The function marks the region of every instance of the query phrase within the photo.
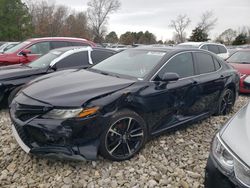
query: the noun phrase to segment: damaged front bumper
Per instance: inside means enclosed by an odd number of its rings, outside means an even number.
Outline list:
[[[103,118],[96,116],[89,117],[82,119],[56,120],[48,119],[44,119],[37,115],[31,117],[30,114],[17,115],[18,108],[15,101],[13,102],[10,109],[10,116],[13,124],[12,126],[13,134],[16,140],[22,149],[27,153],[29,153],[44,157],[54,158],[58,159],[75,160],[96,160],[98,152],[99,142],[100,135],[104,126]],[[26,110],[30,110],[30,106],[24,105]]]

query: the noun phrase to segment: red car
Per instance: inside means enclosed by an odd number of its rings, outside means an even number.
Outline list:
[[[240,50],[239,50],[232,54],[226,61],[230,63],[234,68],[238,70],[241,75],[240,84],[240,92],[243,93],[250,93],[250,49],[244,49]]]
[[[37,38],[29,39],[4,52],[3,54],[0,54],[0,66],[24,63],[28,63],[47,53],[51,50],[57,48],[65,47],[70,46],[88,46],[95,47],[95,43],[92,42],[85,39],[78,38],[62,37],[50,37],[48,38]]]

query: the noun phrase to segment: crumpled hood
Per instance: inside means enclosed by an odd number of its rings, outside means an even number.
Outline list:
[[[225,128],[222,129],[221,136],[222,139],[231,150],[242,160],[249,166],[250,166],[250,154],[249,156],[250,150],[250,146],[249,148],[250,142],[250,104],[246,105],[248,106],[244,106]]]
[[[45,77],[38,79],[27,87],[23,89],[23,93],[32,98],[43,102],[48,103],[54,106],[71,107],[77,107],[82,106],[85,102],[97,97],[114,92],[127,87],[134,83],[135,81],[127,79],[124,79],[92,72],[84,70],[78,69],[80,70],[70,70],[61,72],[61,74],[50,74],[50,76]]]
[[[40,71],[41,70],[32,68],[19,64],[17,65],[12,65],[8,66],[0,67],[0,81],[3,80],[9,80],[16,79],[21,77],[25,77],[40,72]]]

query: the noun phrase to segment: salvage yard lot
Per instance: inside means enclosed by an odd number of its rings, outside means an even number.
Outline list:
[[[210,144],[214,135],[231,116],[250,99],[250,95],[241,95],[237,101],[233,113],[227,116],[213,116],[200,122],[184,128],[178,131],[171,132],[160,137],[154,139],[146,144],[145,148],[137,155],[129,161],[119,162],[113,162],[102,159],[90,162],[64,162],[49,160],[28,155],[21,149],[11,134],[11,124],[7,110],[0,111],[0,187],[88,187],[145,187],[193,187],[203,187],[204,175],[204,170],[210,149]]]

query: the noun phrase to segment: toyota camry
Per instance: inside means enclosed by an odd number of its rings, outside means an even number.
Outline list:
[[[23,88],[14,99],[10,107],[10,112],[13,123],[12,127],[15,138],[25,152],[42,156],[68,159],[89,160],[95,160],[99,154],[108,159],[117,161],[126,160],[134,156],[145,144],[147,140],[164,132],[188,123],[203,119],[213,114],[223,115],[230,112],[238,95],[239,87],[239,76],[238,72],[215,55],[207,51],[196,49],[164,48],[148,48],[144,47],[127,50],[113,56],[86,70],[73,69],[50,74],[39,78],[32,81]]]

